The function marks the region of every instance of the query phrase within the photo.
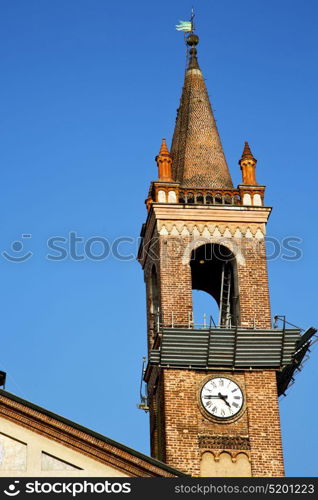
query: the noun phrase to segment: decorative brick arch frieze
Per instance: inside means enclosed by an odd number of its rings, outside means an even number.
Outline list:
[[[204,450],[201,455],[200,468],[200,473],[201,477],[251,477],[251,462],[250,453],[245,450],[237,450],[227,449],[225,450]]]
[[[240,239],[245,237],[250,239],[263,240],[265,236],[264,224],[259,225],[257,224],[243,225],[229,224],[225,225],[221,224],[192,223],[160,221],[158,224],[158,231],[161,236],[181,236],[185,237],[188,236],[196,238],[196,237],[211,238],[233,238]]]
[[[220,462],[221,456],[224,452],[230,455],[232,462],[233,463],[237,463],[237,462],[239,455],[245,455],[249,462],[250,462],[250,452],[246,450],[221,449],[217,450],[215,450],[207,449],[202,451],[201,459],[203,455],[203,454],[208,452],[212,454],[214,458],[215,462]]]

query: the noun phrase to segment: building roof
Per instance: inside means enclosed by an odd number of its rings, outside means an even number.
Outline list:
[[[197,58],[197,51],[195,47],[198,42],[198,38],[195,34],[188,38],[188,43],[191,47],[189,62],[185,77],[171,148],[171,153],[173,160],[173,172],[174,180],[180,182],[182,187],[221,188],[233,188],[233,185],[223,150],[205,83]]]
[[[80,452],[82,452],[100,462],[109,464],[130,476],[149,477],[173,477],[187,475],[159,461],[87,428],[21,398],[4,390],[0,389],[0,417],[6,418],[33,431],[55,440]]]

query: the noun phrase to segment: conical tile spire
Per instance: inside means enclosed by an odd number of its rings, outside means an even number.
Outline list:
[[[187,43],[190,47],[190,57],[186,74],[171,147],[171,153],[173,160],[173,178],[185,187],[216,188],[234,188],[230,175],[216,125],[203,76],[198,63],[196,46],[200,40],[197,35],[192,34],[187,38]]]

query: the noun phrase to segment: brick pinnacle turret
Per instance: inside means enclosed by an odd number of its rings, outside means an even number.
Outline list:
[[[246,140],[244,148],[241,159],[239,160],[239,164],[241,168],[242,172],[242,183],[246,185],[257,185],[256,178],[256,174],[255,170],[257,161],[254,157],[250,149],[248,142]]]
[[[171,172],[172,159],[167,146],[165,138],[163,138],[159,154],[157,155],[155,159],[157,163],[158,169],[158,177],[159,181],[172,181]]]

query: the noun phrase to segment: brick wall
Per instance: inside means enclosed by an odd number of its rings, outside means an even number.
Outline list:
[[[188,264],[183,264],[182,259],[190,239],[188,238],[160,237],[160,260],[161,264],[160,269],[161,297],[161,307],[163,323],[169,325],[173,320],[175,324],[187,324],[189,319],[189,315],[192,311],[192,293],[191,270]]]
[[[257,242],[245,238],[241,247],[245,261],[244,265],[238,265],[238,280],[240,301],[241,321],[241,326],[246,326],[260,328],[271,328],[271,317],[269,297],[267,266],[264,240]]]
[[[251,446],[251,453],[252,475],[257,477],[284,476],[284,469],[280,425],[276,379],[276,373],[273,371],[265,371],[263,372],[245,372],[245,383],[247,398],[247,406],[249,426],[249,434]]]

